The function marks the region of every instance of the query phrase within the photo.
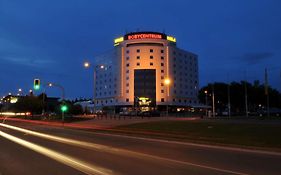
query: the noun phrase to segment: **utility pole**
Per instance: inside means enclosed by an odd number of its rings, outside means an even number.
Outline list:
[[[214,84],[212,84],[212,107],[213,117],[215,117],[215,103],[214,90]]]
[[[265,93],[266,97],[267,109],[267,117],[269,117],[269,100],[268,85],[268,78],[267,69],[265,69]]]
[[[231,108],[230,93],[230,85],[229,78],[229,74],[227,74],[227,82],[228,80],[227,89],[228,103],[228,116],[230,119],[231,115]]]
[[[246,75],[246,71],[245,73],[245,80],[244,84],[245,96],[245,107],[246,117],[248,117],[248,100],[247,87],[247,83],[246,78],[247,80]]]
[[[228,99],[228,116],[230,119],[231,115],[231,110],[230,97],[230,86],[229,83],[227,87]]]

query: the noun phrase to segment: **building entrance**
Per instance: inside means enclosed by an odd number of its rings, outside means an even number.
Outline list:
[[[144,106],[151,107],[155,107],[156,105],[156,70],[154,69],[137,69],[135,70],[134,71],[134,90],[135,104],[139,106],[140,107],[146,107]]]

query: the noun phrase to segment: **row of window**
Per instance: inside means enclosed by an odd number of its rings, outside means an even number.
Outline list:
[[[141,56],[136,56],[136,59],[141,59]],[[130,57],[128,56],[127,55],[126,60],[130,60]],[[152,55],[148,58],[153,59],[154,59],[154,55],[153,57]],[[162,59],[160,60],[164,60],[164,56],[159,57]]]
[[[140,62],[138,62],[137,61],[136,66],[140,66]],[[130,65],[130,63],[128,63],[127,62],[126,67],[129,67]],[[153,66],[153,62],[150,62],[150,65]],[[164,66],[164,63],[161,63],[161,66]]]
[[[180,56],[184,55],[185,58],[189,58],[188,57],[191,59],[194,59],[195,61],[196,57],[194,56],[189,55],[189,56],[186,54],[184,54],[180,52],[173,51],[174,56],[175,55],[179,55]],[[141,52],[141,49],[136,49],[136,52],[139,53]],[[149,52],[152,53],[154,52],[154,49],[149,49]],[[126,50],[126,53],[129,54],[130,52],[130,50]],[[162,49],[159,51],[162,53],[164,53],[164,50]]]
[[[136,52],[139,53],[141,52],[141,49],[136,49]],[[154,49],[149,49],[150,53],[153,53],[154,51]],[[162,49],[159,51],[162,53],[164,53],[164,50]],[[130,54],[130,50],[126,50],[127,55],[129,52]]]

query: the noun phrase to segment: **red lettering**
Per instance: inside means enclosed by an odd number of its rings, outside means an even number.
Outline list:
[[[162,39],[162,35],[158,34],[134,34],[132,35],[128,35],[128,40],[137,39]]]

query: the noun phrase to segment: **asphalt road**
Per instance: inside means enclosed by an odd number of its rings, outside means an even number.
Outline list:
[[[166,175],[177,175],[177,174],[190,175],[246,174],[261,175],[259,174],[269,175],[280,174],[281,170],[281,153],[277,154],[273,153],[250,150],[244,150],[228,148],[168,141],[125,136],[68,129],[63,128],[21,123],[11,124],[8,122],[5,124],[0,124],[0,175],[26,174],[31,175],[60,175],[99,174],[104,175],[111,174],[124,175],[153,175],[157,174]]]

